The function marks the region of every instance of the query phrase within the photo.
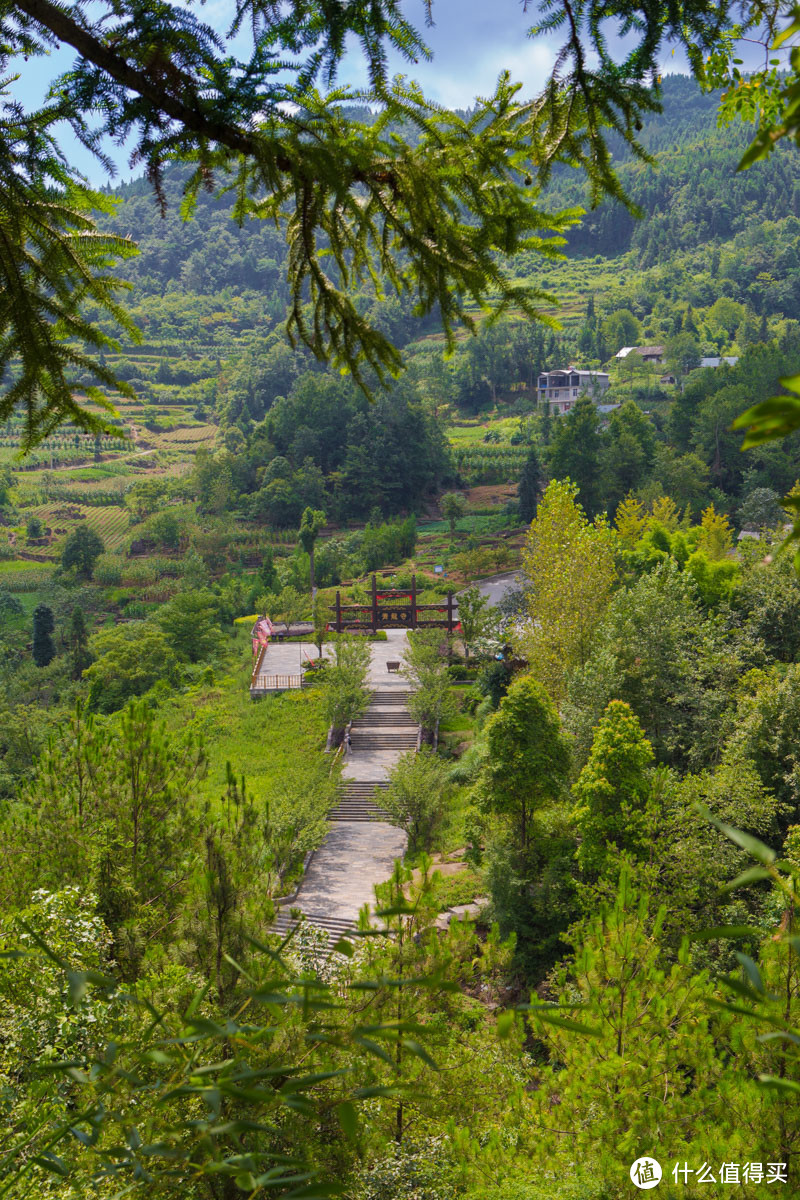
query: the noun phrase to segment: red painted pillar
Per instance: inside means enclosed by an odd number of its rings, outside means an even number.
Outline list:
[[[448,632],[452,632],[454,627],[453,598],[453,592],[449,591],[447,594],[447,610]]]
[[[376,577],[373,572],[372,579],[372,627],[373,633],[377,632],[378,624],[378,612],[377,589]]]
[[[337,632],[342,633],[341,601],[341,596],[340,591],[336,591],[336,612],[335,623]]]
[[[417,629],[417,604],[416,581],[416,575],[412,573],[411,582],[411,625],[412,629]]]

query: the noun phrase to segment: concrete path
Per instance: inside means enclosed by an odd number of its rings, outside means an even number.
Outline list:
[[[401,691],[408,691],[408,681],[400,674],[389,672],[386,663],[393,661],[402,661],[408,642],[407,629],[387,629],[387,641],[371,642],[371,662],[367,681],[371,687],[380,689],[391,688]]]
[[[387,822],[377,821],[338,821],[332,827],[323,844],[313,858],[293,905],[321,924],[325,918],[355,920],[364,903],[374,904],[374,885],[390,878],[395,860],[403,856],[407,841],[405,832]],[[368,682],[374,692],[406,692],[409,683],[401,675],[388,672],[386,662],[401,660],[407,643],[406,630],[388,630],[386,642],[371,642],[371,659]],[[403,751],[395,749],[376,749],[359,751],[357,747],[351,750],[343,766],[342,778],[375,782],[384,781]],[[296,644],[292,648],[297,656],[298,648]]]
[[[355,920],[364,904],[375,905],[374,885],[391,877],[394,861],[404,855],[407,835],[401,830],[384,822],[338,822],[331,829],[323,845],[314,856],[294,904],[311,917],[316,914]]]
[[[373,691],[404,692],[409,690],[409,683],[401,674],[387,671],[387,662],[402,661],[407,644],[407,631],[390,629],[387,633],[387,642],[371,642],[371,660],[367,683]],[[378,782],[386,778],[402,752],[386,749],[359,750],[354,748],[346,758],[342,771],[342,779]]]

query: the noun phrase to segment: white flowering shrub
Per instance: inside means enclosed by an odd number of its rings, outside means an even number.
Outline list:
[[[446,1138],[430,1137],[411,1147],[393,1148],[389,1155],[363,1174],[353,1195],[359,1200],[454,1200],[465,1193],[456,1183],[451,1157],[451,1151]]]

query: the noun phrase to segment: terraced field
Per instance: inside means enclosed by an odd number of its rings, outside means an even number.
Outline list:
[[[187,428],[183,427],[165,432],[156,435],[159,442],[168,445],[185,446],[195,448],[201,445],[210,447],[216,440],[219,431],[216,426],[208,424]],[[150,438],[155,435],[149,434]]]
[[[30,515],[38,517],[44,526],[52,530],[55,539],[40,552],[57,557],[64,540],[83,521],[100,535],[107,550],[114,550],[122,546],[129,526],[129,514],[126,509],[116,506],[91,506],[60,502],[52,502],[32,508]]]

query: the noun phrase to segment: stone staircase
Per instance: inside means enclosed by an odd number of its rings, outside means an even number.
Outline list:
[[[330,813],[328,818],[332,821],[392,821],[391,815],[375,802],[379,791],[387,787],[387,781],[359,781],[345,779],[343,784],[338,805]]]
[[[393,750],[400,753],[417,748],[418,726],[408,712],[407,703],[410,693],[406,690],[385,689],[373,692],[368,708],[362,717],[353,722],[351,729],[351,751]]]
[[[271,931],[283,938],[297,927],[303,917],[311,925],[327,934],[328,938],[327,946],[323,951],[324,955],[329,955],[337,941],[341,938],[352,933],[355,927],[355,922],[351,919],[335,917],[319,913],[303,913],[301,918],[292,915],[292,906],[287,905],[279,914],[272,926]]]
[[[325,840],[312,858],[294,900],[279,910],[271,932],[285,938],[303,916],[310,925],[323,932],[327,940],[319,952],[324,958],[342,936],[355,935],[362,905],[375,906],[374,886],[390,877],[393,863],[403,855],[407,837],[381,805],[381,793],[388,785],[388,774],[403,753],[417,749],[418,727],[408,712],[409,690],[383,678],[384,659],[378,658],[379,675],[374,670],[371,679],[377,686],[362,717],[351,726],[350,753],[344,758],[343,773]],[[386,649],[390,659],[403,657],[398,638]]]
[[[383,689],[379,688],[372,692],[369,711],[374,708],[382,709],[395,707],[405,709],[412,693],[410,689],[404,689],[392,687]]]

